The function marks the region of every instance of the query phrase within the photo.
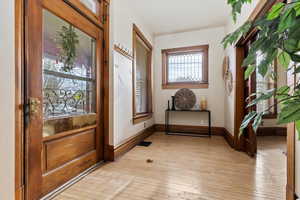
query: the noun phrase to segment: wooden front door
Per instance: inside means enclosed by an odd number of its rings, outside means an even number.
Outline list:
[[[25,98],[26,105],[25,114],[26,136],[26,199],[31,200],[38,199],[94,165],[103,159],[103,66],[102,62],[103,56],[102,46],[103,34],[101,29],[74,9],[67,1],[57,0],[26,0],[25,13]]]

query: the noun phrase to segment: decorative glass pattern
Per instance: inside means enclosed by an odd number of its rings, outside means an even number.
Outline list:
[[[168,57],[168,82],[171,83],[177,83],[198,82],[202,82],[203,80],[203,54],[200,52],[194,52],[190,53],[170,54]]]
[[[77,115],[95,113],[95,61],[95,40],[86,34],[60,18],[45,10],[44,9],[43,16],[43,78],[43,107],[44,119],[48,120],[59,117],[71,117]]]

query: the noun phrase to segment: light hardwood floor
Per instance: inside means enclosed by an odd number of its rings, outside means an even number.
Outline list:
[[[284,200],[285,192],[286,174],[286,157],[282,152],[284,149],[284,138],[280,138],[266,137],[258,140],[259,146],[259,151],[256,159],[250,158],[243,153],[237,152],[230,148],[223,138],[217,136],[210,138],[201,138],[177,136],[167,136],[162,133],[156,133],[146,140],[154,143],[149,147],[143,147],[137,146],[125,155],[115,162],[106,164],[56,197],[55,200],[145,200],[143,199],[152,200]],[[152,159],[154,163],[147,163],[146,159]]]

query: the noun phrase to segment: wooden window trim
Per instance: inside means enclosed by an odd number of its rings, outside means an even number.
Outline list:
[[[209,49],[209,45],[202,45],[198,46],[194,46],[177,48],[167,49],[162,50],[162,88],[165,89],[178,89],[182,88],[199,89],[204,89],[209,87],[208,79],[209,79],[208,73],[209,61],[209,55],[208,53]],[[203,59],[203,69],[204,81],[202,82],[194,82],[186,83],[188,82],[180,83],[181,82],[173,83],[168,83],[168,62],[167,62],[169,54],[177,54],[179,55],[184,53],[188,53],[189,52],[201,52],[204,54]]]
[[[133,92],[132,96],[133,100],[133,124],[135,124],[140,123],[149,119],[152,118],[153,113],[152,110],[152,59],[152,54],[153,48],[151,44],[140,30],[134,23],[133,25],[133,62],[132,69],[133,67],[132,73],[133,79],[132,77],[133,83]],[[137,113],[136,110],[135,94],[136,88],[136,83],[135,79],[136,71],[136,39],[140,39],[145,45],[149,50],[148,58],[147,71],[147,91],[148,89],[147,96],[147,108],[148,112],[144,113]]]

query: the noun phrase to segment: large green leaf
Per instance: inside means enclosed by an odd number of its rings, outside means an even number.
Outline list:
[[[300,101],[290,101],[289,103],[284,106],[279,114],[279,118],[278,120],[279,124],[284,124],[292,122],[299,120],[300,120]]]
[[[287,9],[281,17],[279,27],[278,25],[278,30],[281,34],[283,32],[293,24],[293,22],[296,18],[296,11],[292,8],[288,9]]]
[[[267,92],[262,94],[248,104],[247,107],[248,108],[254,105],[255,105],[261,101],[263,101],[269,99],[274,95],[275,89],[272,89]]]
[[[288,86],[283,86],[277,90],[276,93],[275,98],[279,100],[281,100],[286,99],[289,95],[288,96],[290,89],[290,87]]]
[[[227,2],[230,6],[231,4],[232,10],[232,15],[234,22],[236,22],[237,16],[237,15],[241,13],[241,9],[243,5],[243,4],[250,3],[253,1],[251,0],[228,0]]]
[[[264,78],[267,73],[269,68],[277,56],[278,52],[278,49],[272,49],[272,48],[266,53],[267,54],[263,56],[261,61],[258,65],[257,67],[258,69],[259,74],[261,74]]]
[[[257,114],[255,111],[251,111],[253,112],[248,113],[245,117],[240,127],[240,136],[243,132],[243,131],[249,124],[254,118]]]
[[[272,20],[278,17],[279,17],[279,16],[285,5],[285,4],[280,2],[276,4],[275,4],[269,12],[267,16],[268,21],[269,20]]]
[[[298,16],[297,19],[294,20],[290,28],[289,27],[288,38],[292,38],[297,40],[298,39],[299,41],[300,35],[300,28],[299,30],[300,19]]]
[[[245,67],[249,67],[247,66],[255,64],[257,55],[254,53],[250,54],[248,54],[248,55],[244,60],[242,66]]]
[[[294,4],[294,8],[296,12],[296,16],[299,16],[300,14],[300,2],[298,2]]]
[[[286,52],[283,51],[279,54],[278,59],[280,64],[286,69],[288,69],[291,59],[290,55]]]
[[[295,123],[297,132],[298,134],[298,140],[300,140],[300,120],[297,120]]]
[[[251,76],[254,71],[255,71],[256,67],[255,65],[250,65],[252,66],[248,66],[244,74],[244,79],[246,80]]]
[[[253,27],[254,26],[260,30],[261,30],[260,34],[261,35],[262,35],[261,33],[266,33],[267,31],[266,29],[272,24],[274,20],[271,21],[266,19],[265,17],[262,17],[260,18],[253,23]]]
[[[291,38],[284,41],[283,44],[285,50],[290,53],[294,53],[298,51],[299,51],[299,44],[300,34],[298,39]]]
[[[290,89],[290,87],[286,85],[285,85],[281,87],[276,90],[276,96],[284,95],[285,96],[289,93]]]
[[[224,39],[223,39],[221,43],[223,44],[224,48],[228,48],[226,47],[230,44],[232,45],[237,42],[237,41],[241,36],[247,34],[245,33],[249,33],[248,32],[252,26],[252,22],[248,21],[245,23],[237,29],[237,30],[230,34],[226,35]]]
[[[252,125],[254,132],[257,132],[257,130],[262,121],[262,118],[264,114],[262,113],[258,113],[260,114],[256,114],[258,115],[256,116]]]
[[[260,52],[265,53],[269,51],[271,47],[273,50],[278,43],[275,38],[269,38],[269,36],[260,36],[255,42],[251,44],[250,49],[248,53],[248,55],[251,54],[257,56],[257,52]]]

